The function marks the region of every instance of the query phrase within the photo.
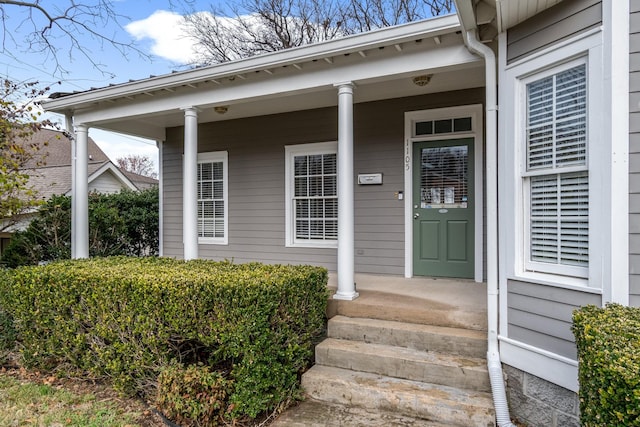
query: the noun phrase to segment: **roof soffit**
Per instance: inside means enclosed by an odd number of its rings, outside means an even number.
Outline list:
[[[366,57],[377,50],[389,48],[402,50],[404,45],[418,41],[429,41],[439,43],[443,36],[454,34],[460,29],[457,15],[449,15],[394,27],[390,27],[370,32],[258,56],[222,64],[194,69],[170,74],[78,93],[44,101],[44,105],[47,110],[62,113],[68,113],[83,108],[91,108],[97,102],[111,102],[145,96],[155,96],[163,92],[171,93],[177,91],[199,90],[203,87],[214,87],[226,81],[241,80],[255,74],[264,74],[270,76],[282,69],[289,68],[304,72],[309,67],[318,62],[332,64],[341,58],[353,55]]]
[[[480,59],[467,50],[459,34],[450,34],[439,37],[438,42],[431,41],[411,42],[388,48],[372,50],[363,56],[358,53],[338,56],[330,63],[318,60],[299,68],[288,66],[274,69],[269,73],[247,73],[242,77],[234,76],[193,87],[187,86],[171,91],[161,91],[155,94],[144,94],[90,105],[75,112],[74,117],[77,123],[95,124],[135,117],[151,116],[171,111],[178,113],[181,108],[192,106],[208,108],[218,105],[230,105],[297,94],[314,93],[332,88],[335,82],[344,80],[346,76],[357,84],[366,84],[426,73],[434,73],[478,66]]]
[[[456,0],[456,9],[461,19],[461,23],[466,30],[477,29],[481,41],[487,43],[491,42],[496,38],[498,34],[528,19],[561,2],[561,0]]]

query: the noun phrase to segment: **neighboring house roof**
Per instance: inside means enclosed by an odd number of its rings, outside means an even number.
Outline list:
[[[18,143],[23,144],[38,144],[38,154],[24,165],[25,169],[44,167],[72,165],[71,152],[71,141],[64,132],[50,129],[42,129],[33,135],[27,140],[19,140]],[[102,151],[92,138],[88,138],[88,144],[87,148],[89,157],[89,163],[94,163],[101,164],[110,160],[106,154]],[[45,163],[39,166],[38,163]]]
[[[72,185],[71,180],[72,170],[71,141],[64,132],[48,129],[42,129],[28,139],[16,141],[24,145],[38,145],[38,151],[35,156],[25,163],[23,170],[29,175],[29,186],[38,192],[38,197],[45,200],[54,195],[65,195],[70,194]],[[108,157],[99,147],[93,139],[89,138],[87,149],[89,158],[88,163],[88,183],[96,182],[92,189],[99,191],[111,192],[117,189],[126,188],[134,190],[139,189],[118,167],[114,165]],[[112,186],[100,188],[96,181],[108,176]]]
[[[158,179],[138,174],[121,169],[125,176],[140,190],[141,190],[153,187],[158,186]]]

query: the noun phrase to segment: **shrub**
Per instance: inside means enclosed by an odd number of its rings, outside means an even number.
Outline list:
[[[223,419],[228,407],[227,400],[228,395],[232,388],[232,382],[228,380],[219,372],[211,372],[207,366],[191,365],[186,367],[178,366],[172,366],[163,370],[158,377],[158,389],[156,397],[156,407],[168,418],[175,421],[182,427],[218,425]]]
[[[579,369],[581,424],[586,427],[605,426],[640,426],[640,308],[626,307],[615,304],[608,304],[604,309],[590,305],[575,311],[573,315],[573,329],[578,350]]]
[[[16,332],[13,323],[13,319],[1,303],[0,306],[0,368],[6,363],[9,352],[13,350],[15,346],[16,336]],[[7,270],[0,268],[0,292],[3,292],[2,284],[7,282],[8,273]]]
[[[89,250],[91,256],[102,256],[125,255],[134,256],[157,255],[159,238],[158,229],[159,213],[158,188],[152,188],[138,192],[123,190],[118,193],[108,194],[90,193],[89,198]],[[37,212],[26,229],[15,233],[2,257],[2,262],[11,267],[26,265],[35,265],[42,261],[51,261],[71,258],[71,198],[67,196],[52,196]]]
[[[327,297],[327,271],[319,267],[240,264],[199,260],[186,262],[163,258],[112,258],[57,262],[37,267],[22,267],[12,271],[4,291],[0,293],[0,306],[5,306],[14,320],[24,363],[44,369],[62,367],[95,377],[111,379],[117,388],[126,392],[147,392],[163,368],[175,363],[203,363],[215,370],[221,366],[228,371],[234,386],[228,399],[233,408],[232,417],[256,417],[260,412],[271,409],[297,392],[300,374],[308,367],[314,341],[324,328]]]

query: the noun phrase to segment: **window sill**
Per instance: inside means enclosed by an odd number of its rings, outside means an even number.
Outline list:
[[[228,241],[225,239],[204,238],[199,238],[198,240],[198,244],[209,245],[228,245]]]
[[[556,275],[546,273],[526,272],[522,272],[508,276],[508,279],[512,280],[538,284],[552,286],[565,289],[596,294],[602,294],[602,288],[589,287],[589,280],[585,278],[580,278]]]
[[[300,248],[319,248],[336,249],[338,245],[336,241],[331,241],[329,242],[325,241],[305,242],[301,242],[295,241],[297,242],[289,243],[285,247]]]

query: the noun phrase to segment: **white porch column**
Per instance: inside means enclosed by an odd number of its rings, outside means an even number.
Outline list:
[[[72,187],[72,258],[89,258],[89,238],[88,215],[88,129],[86,125],[80,124],[75,126],[75,136],[72,151],[75,155],[73,160]]]
[[[76,147],[75,140],[73,123],[73,119],[71,115],[65,115],[65,131],[70,135],[71,149],[71,182],[72,192],[75,185],[76,159]],[[71,203],[71,214],[72,218],[71,235],[71,258],[74,259],[75,257],[75,245],[76,247],[75,238],[75,228],[73,225],[73,219],[75,215],[75,202],[76,198],[72,196]]]
[[[338,287],[333,299],[352,300],[358,297],[355,287],[354,274],[354,191],[353,118],[353,86],[351,82],[335,85],[338,89],[338,162],[337,179],[338,201],[338,246],[337,255]]]
[[[184,124],[184,150],[183,173],[183,239],[184,251],[183,256],[185,260],[198,259],[198,253],[197,206],[197,140],[198,124],[197,119],[198,113],[198,109],[194,107],[188,107],[183,109],[185,115]]]

